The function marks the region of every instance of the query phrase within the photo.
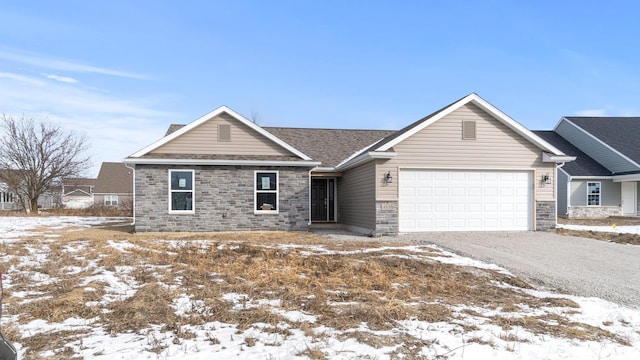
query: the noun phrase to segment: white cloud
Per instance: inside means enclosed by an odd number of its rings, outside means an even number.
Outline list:
[[[45,85],[45,82],[40,80],[25,76],[13,73],[1,72],[0,73],[0,78],[8,79],[11,80],[19,82],[28,83],[32,85],[38,86],[42,86]]]
[[[80,73],[90,73],[136,79],[145,79],[146,77],[140,74],[133,73],[89,65],[67,60],[60,59],[40,54],[21,51],[22,50],[0,48],[0,59],[6,60],[22,64],[41,68]]]
[[[69,77],[62,76],[51,74],[43,74],[46,78],[58,81],[60,82],[72,84],[79,83],[79,81],[73,78]]]
[[[584,110],[580,110],[576,112],[577,117],[578,116],[593,117],[599,117],[610,116],[605,109],[588,109]]]
[[[163,135],[166,127],[177,115],[157,109],[166,101],[166,96],[160,95],[153,97],[122,97],[96,89],[76,86],[69,82],[51,81],[44,81],[39,77],[33,77],[12,73],[0,73],[0,112],[16,118],[24,116],[46,119],[59,124],[65,129],[84,134],[91,147],[88,153],[94,162],[94,166],[87,174],[96,177],[101,161],[118,161],[146,146]]]

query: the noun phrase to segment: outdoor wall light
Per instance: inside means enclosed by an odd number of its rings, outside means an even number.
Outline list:
[[[545,184],[549,184],[551,183],[549,174],[548,173],[542,176],[542,182]]]
[[[384,182],[385,184],[392,183],[392,181],[393,179],[391,174],[390,171],[386,173],[384,177]]]

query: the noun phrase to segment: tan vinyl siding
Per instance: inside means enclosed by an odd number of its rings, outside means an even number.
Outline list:
[[[536,188],[534,199],[541,201],[551,201],[555,199],[554,186],[554,163],[542,163],[542,150],[475,105],[467,104],[396,145],[392,150],[397,153],[396,158],[385,161],[379,161],[376,174],[377,181],[382,184],[383,175],[390,171],[395,181],[385,186],[378,186],[377,200],[396,200],[398,196],[398,168],[461,169],[494,170],[535,170],[533,183]],[[462,121],[476,121],[476,140],[462,140]],[[552,178],[552,182],[543,186],[540,181],[541,176],[547,174]]]
[[[155,150],[151,153],[180,154],[250,155],[292,155],[288,151],[247,126],[226,113],[223,113],[205,122],[199,126],[184,134]],[[230,125],[230,140],[223,141],[219,141],[218,132],[218,125]]]
[[[347,225],[354,226],[366,229],[375,229],[376,206],[375,201],[375,164],[370,162],[355,168],[351,169],[344,173],[342,177],[338,179],[338,184],[339,222]]]

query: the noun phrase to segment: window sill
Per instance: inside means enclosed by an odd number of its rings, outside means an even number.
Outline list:
[[[191,210],[180,211],[172,210],[174,211],[169,211],[168,214],[175,215],[191,215],[195,214],[195,211]]]
[[[254,210],[254,214],[257,215],[267,215],[272,214],[270,215],[275,215],[279,214],[279,211],[277,210]]]

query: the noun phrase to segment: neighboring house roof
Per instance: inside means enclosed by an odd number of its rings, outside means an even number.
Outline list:
[[[571,176],[608,176],[612,175],[610,171],[576,147],[554,131],[532,131],[537,135],[545,140],[566,154],[577,157],[575,161],[565,163],[562,169]]]
[[[105,194],[129,194],[133,192],[133,187],[132,183],[133,179],[132,174],[132,170],[125,167],[123,163],[115,162],[103,162],[100,169],[98,177],[95,183],[94,193]]]
[[[396,132],[389,130],[368,130],[334,129],[300,128],[266,127],[264,129],[307,154],[313,159],[321,162],[321,167],[334,167],[342,161],[361,149],[370,145]]]
[[[86,194],[90,195],[93,191],[96,182],[96,178],[64,178],[63,181],[64,195],[68,195],[79,191]]]
[[[640,117],[571,117],[563,117],[617,151],[628,157],[635,162],[640,164],[640,141],[637,136],[640,134]]]

